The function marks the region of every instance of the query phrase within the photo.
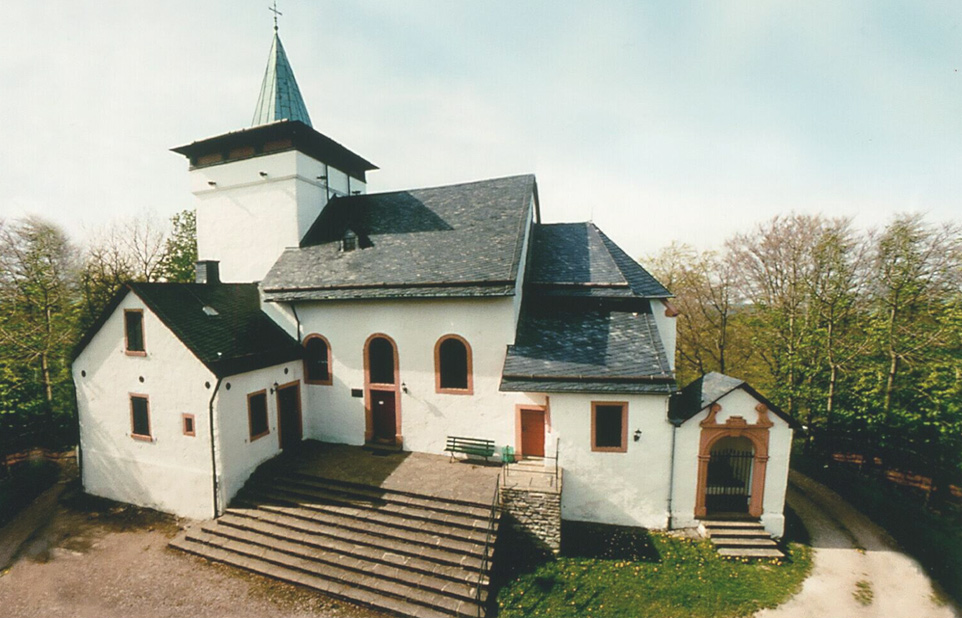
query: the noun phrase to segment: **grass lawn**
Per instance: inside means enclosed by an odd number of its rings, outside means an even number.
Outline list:
[[[515,565],[496,575],[498,615],[504,618],[516,616],[634,616],[652,618],[747,617],[762,608],[776,606],[797,592],[811,568],[811,551],[801,543],[789,544],[790,557],[780,562],[770,560],[747,562],[720,558],[708,541],[677,538],[664,533],[634,528],[566,523],[563,532],[564,555],[556,559],[536,562],[512,561]],[[525,552],[519,547],[497,558],[495,564],[511,555]]]

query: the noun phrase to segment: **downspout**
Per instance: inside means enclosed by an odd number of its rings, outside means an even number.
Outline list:
[[[670,531],[673,526],[673,497],[674,487],[675,465],[676,436],[677,430],[683,421],[680,419],[669,418],[669,421],[672,425],[672,434],[670,458],[670,462],[669,487],[667,504],[668,514],[668,523],[667,527]]]
[[[215,519],[218,514],[218,492],[217,473],[214,428],[214,401],[218,392],[222,381],[222,377],[218,377],[211,397],[209,403],[209,420],[210,442],[211,453],[212,475],[213,509]]]

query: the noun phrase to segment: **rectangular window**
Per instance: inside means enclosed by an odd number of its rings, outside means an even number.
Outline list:
[[[195,416],[192,414],[182,414],[183,432],[184,436],[196,436],[195,425]]]
[[[627,410],[628,404],[624,402],[592,402],[592,450],[598,452],[627,452]]]
[[[125,350],[127,354],[134,355],[145,355],[143,320],[143,310],[124,310],[125,328]]]
[[[250,440],[253,441],[268,434],[269,433],[268,420],[267,397],[266,391],[260,391],[248,395],[249,429],[250,431]]]
[[[131,419],[132,427],[131,432],[131,436],[136,439],[145,440],[151,440],[149,411],[149,401],[147,395],[140,395],[130,394]]]

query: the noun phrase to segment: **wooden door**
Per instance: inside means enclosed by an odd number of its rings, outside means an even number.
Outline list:
[[[529,457],[544,457],[545,453],[544,447],[545,437],[545,416],[544,411],[533,409],[521,409],[521,450],[522,456]]]
[[[279,387],[276,392],[279,429],[279,445],[281,449],[289,448],[297,445],[302,440],[302,425],[299,386],[299,382]]]
[[[392,391],[372,390],[370,392],[373,429],[373,439],[380,442],[394,442],[396,438],[396,393]]]

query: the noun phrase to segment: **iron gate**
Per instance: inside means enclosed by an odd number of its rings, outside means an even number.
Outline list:
[[[706,508],[709,513],[729,512],[734,513],[743,513],[748,512],[751,490],[751,480],[754,457],[753,452],[731,449],[712,451],[709,462],[706,490]]]

